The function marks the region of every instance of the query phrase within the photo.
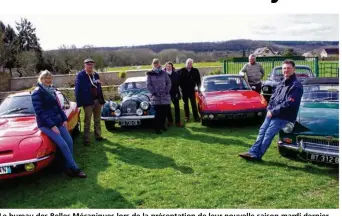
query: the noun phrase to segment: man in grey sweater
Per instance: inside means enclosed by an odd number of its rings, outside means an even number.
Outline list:
[[[264,70],[261,64],[257,62],[256,61],[256,56],[252,54],[252,55],[249,56],[249,63],[245,64],[241,70],[240,72],[241,74],[243,73],[246,78],[247,76],[247,81],[254,91],[261,93],[261,80],[263,79],[264,75]]]

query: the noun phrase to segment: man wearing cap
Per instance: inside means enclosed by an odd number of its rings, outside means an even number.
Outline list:
[[[94,127],[95,139],[99,141],[103,139],[101,135],[101,110],[102,106],[105,102],[103,95],[99,74],[94,71],[94,66],[95,62],[89,58],[84,61],[85,68],[77,74],[75,81],[75,93],[77,105],[79,107],[83,107],[85,115],[84,116],[84,145],[88,146],[90,143],[90,128],[92,115],[94,115]]]

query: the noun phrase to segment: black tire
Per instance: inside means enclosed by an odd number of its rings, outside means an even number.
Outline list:
[[[293,151],[286,149],[286,148],[279,145],[278,146],[278,151],[280,155],[286,158],[290,159],[294,159],[298,160],[297,155],[297,153]]]
[[[105,126],[108,131],[113,131],[115,128],[115,122],[113,121],[105,121]]]
[[[209,120],[205,120],[203,118],[201,122],[202,126],[207,126],[205,127],[209,126]]]
[[[75,136],[80,134],[81,130],[81,123],[80,116],[78,120],[78,121],[72,132],[72,135]]]

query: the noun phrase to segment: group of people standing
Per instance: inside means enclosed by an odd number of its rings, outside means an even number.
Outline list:
[[[175,109],[175,125],[179,127],[183,127],[180,118],[180,112],[179,101],[182,97],[184,103],[185,119],[187,123],[190,119],[189,100],[192,107],[192,111],[195,122],[200,122],[195,95],[196,86],[200,90],[201,82],[201,77],[198,69],[193,67],[193,59],[188,59],[185,66],[176,72],[172,62],[166,62],[164,69],[157,58],[152,61],[152,69],[146,73],[147,77],[147,86],[152,95],[151,104],[154,105],[156,111],[155,118],[155,128],[157,135],[167,130],[165,126],[166,119],[169,127],[174,123],[171,110],[171,101]],[[73,140],[67,129],[67,117],[62,108],[55,89],[52,84],[53,77],[51,72],[47,71],[42,71],[38,79],[38,85],[32,95],[32,102],[36,114],[37,124],[41,131],[51,138],[60,150],[65,160],[65,173],[72,177],[86,178],[86,175],[77,165],[73,157]],[[250,160],[260,160],[270,145],[276,133],[280,130],[287,124],[295,121],[303,92],[303,85],[296,79],[295,68],[295,63],[290,60],[283,61],[283,74],[285,79],[280,83],[270,100],[267,110],[267,115],[264,122],[260,128],[258,138],[248,152],[242,153],[238,156]],[[95,62],[91,59],[84,60],[84,69],[78,73],[75,82],[75,94],[78,107],[83,107],[85,113],[84,122],[84,145],[90,146],[90,128],[92,115],[94,119],[94,130],[95,138],[98,142],[104,140],[101,134],[101,108],[105,101],[103,96],[101,84],[99,76],[94,70],[94,66]],[[242,68],[241,72],[245,75],[247,80],[254,90],[260,93],[261,89],[261,80],[264,75],[263,67],[260,64],[255,62],[255,56],[251,55],[247,64]]]
[[[195,87],[200,88],[201,82],[201,77],[198,69],[193,67],[193,60],[189,58],[186,62],[186,66],[177,71],[174,67],[172,62],[166,62],[164,69],[161,65],[159,59],[153,59],[152,64],[152,69],[146,73],[147,77],[147,86],[152,95],[151,103],[154,107],[156,112],[155,117],[155,128],[157,135],[167,130],[165,126],[166,119],[168,127],[174,124],[178,127],[184,127],[180,120],[180,109],[179,102],[182,98],[184,103],[185,119],[186,123],[190,121],[190,117],[189,100],[191,104],[193,116],[196,122],[200,122],[195,95]],[[173,121],[173,117],[171,109],[171,101],[174,106],[175,112],[175,121]]]

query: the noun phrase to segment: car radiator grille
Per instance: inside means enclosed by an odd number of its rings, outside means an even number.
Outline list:
[[[136,113],[137,107],[137,103],[135,101],[131,100],[128,100],[126,101],[122,104],[121,111],[123,115],[135,115]]]
[[[300,136],[298,137],[297,138],[297,143],[299,143],[303,142],[306,148],[310,148],[319,149],[329,150],[339,152],[339,141],[337,138],[329,139],[326,137],[304,137]]]

